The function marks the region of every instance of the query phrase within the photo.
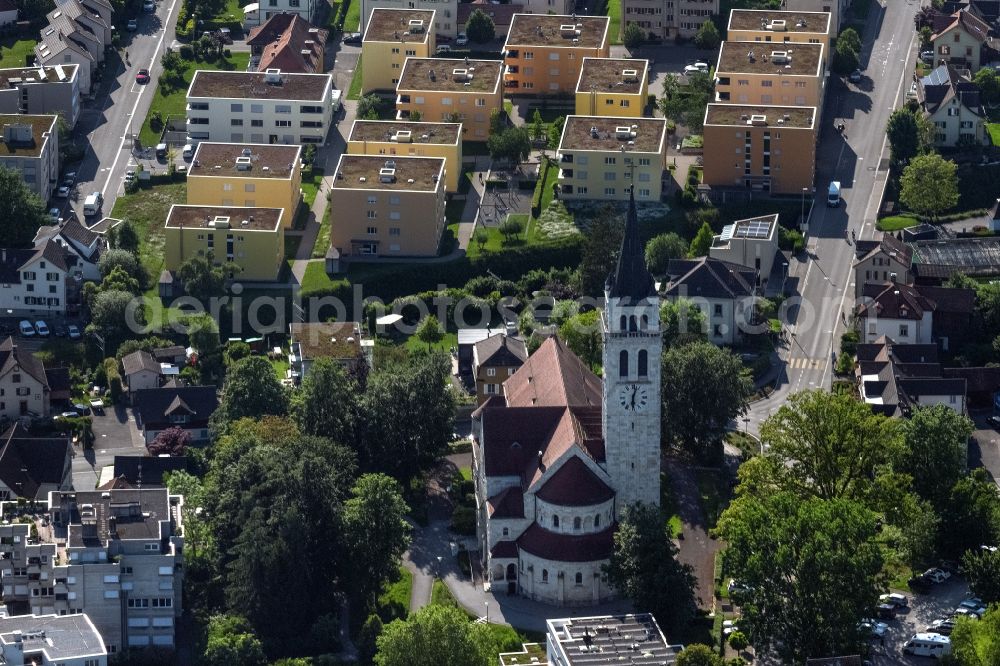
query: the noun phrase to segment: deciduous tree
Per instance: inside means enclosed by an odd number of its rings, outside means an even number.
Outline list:
[[[490,154],[494,159],[506,161],[517,164],[524,161],[531,152],[531,140],[527,129],[523,127],[507,127],[500,132],[491,134],[487,141],[487,147]]]
[[[913,490],[922,498],[930,502],[936,510],[940,510],[946,503],[954,486],[964,474],[967,462],[968,440],[974,429],[974,423],[964,415],[957,413],[946,405],[937,405],[932,407],[918,408],[913,411],[911,418],[903,422],[904,441],[905,445],[899,470],[910,475],[913,480]]]
[[[694,43],[697,48],[707,50],[711,50],[718,49],[721,42],[721,36],[718,29],[712,20],[707,20],[702,23],[697,32],[694,39]]]
[[[1000,603],[1000,550],[993,550],[985,548],[969,550],[962,558],[962,562],[966,577],[969,582],[971,591],[987,605]]]
[[[623,31],[623,42],[626,48],[631,50],[642,45],[646,38],[646,32],[637,22],[627,22]]]
[[[707,222],[704,222],[691,242],[689,252],[690,257],[702,257],[707,255],[714,238],[714,232]]]
[[[592,369],[596,370],[601,365],[602,343],[602,336],[600,326],[600,313],[596,309],[572,315],[560,325],[558,335],[577,356]]]
[[[3,212],[4,223],[0,227],[0,247],[28,247],[37,230],[46,222],[44,203],[27,185],[21,173],[0,165],[0,208]]]
[[[906,206],[917,213],[934,217],[940,213],[956,206],[959,200],[957,169],[955,162],[942,158],[939,154],[932,153],[915,157],[904,170],[901,179],[900,201]]]
[[[193,256],[182,264],[178,270],[178,276],[184,285],[185,293],[201,301],[205,302],[214,297],[222,297],[225,293],[225,280],[235,272],[235,267],[227,268],[220,265],[215,265],[213,252],[209,252],[206,256]]]
[[[471,623],[462,610],[449,606],[429,605],[414,613],[406,620],[396,620],[385,626],[377,641],[376,666],[475,666],[491,664],[495,661],[498,650],[488,625]]]
[[[114,290],[98,292],[91,304],[91,324],[87,327],[89,331],[96,332],[104,338],[105,350],[116,350],[121,343],[131,333],[139,332],[130,329],[127,314],[134,299],[134,295],[126,291]],[[144,308],[140,306],[134,308],[132,319],[141,328],[145,323]]]
[[[606,214],[598,216],[590,225],[583,248],[579,272],[580,292],[584,295],[596,297],[603,295],[605,282],[615,268],[624,228],[622,219],[608,210]]]
[[[699,307],[687,299],[679,298],[666,301],[661,307],[660,316],[660,325],[663,342],[665,348],[682,346],[690,342],[705,340],[706,334],[706,320],[705,315]]]
[[[350,591],[356,599],[373,606],[384,585],[397,579],[399,575],[399,562],[410,541],[409,536],[410,528],[404,517],[410,511],[401,494],[398,482],[387,475],[377,473],[362,475],[351,491],[351,496],[345,504],[343,518],[344,536],[351,582]]]
[[[684,257],[689,246],[678,234],[671,232],[655,236],[648,241],[645,247],[645,256],[647,267],[652,274],[661,275],[665,273],[670,260]]]
[[[429,350],[444,338],[445,333],[439,321],[435,315],[427,315],[420,323],[415,332],[417,339],[426,344]]]
[[[492,41],[495,37],[495,27],[493,19],[480,9],[474,9],[470,15],[465,26],[465,31],[468,38],[472,42],[480,44]]]
[[[250,624],[242,617],[230,615],[215,615],[209,621],[207,641],[202,661],[207,666],[266,666],[267,659],[260,641],[256,637]]]
[[[358,400],[359,388],[335,359],[319,358],[314,361],[302,381],[300,389],[293,395],[291,406],[291,413],[299,429],[305,434],[321,436],[355,448],[355,428],[358,416]]]
[[[994,606],[978,621],[967,618],[959,618],[953,631],[950,636],[954,661],[961,666],[991,666],[1000,663],[1000,606]]]
[[[137,277],[139,273],[139,263],[136,255],[128,250],[117,248],[113,248],[103,252],[98,264],[102,278],[108,276],[114,269],[119,268],[123,270],[130,276]]]
[[[285,415],[288,410],[288,397],[286,391],[280,384],[273,368],[266,358],[259,356],[251,356],[235,363],[228,371],[221,401],[214,417],[220,423],[228,423],[244,417],[257,418],[267,415]]]
[[[939,537],[941,554],[953,557],[959,557],[969,550],[979,548],[983,545],[1000,545],[1000,490],[984,469],[980,468],[960,480],[955,486],[947,503],[941,511],[943,529]]]
[[[189,432],[179,427],[171,427],[161,431],[147,447],[150,454],[156,456],[165,454],[173,456],[179,456],[184,454],[186,447],[190,445],[191,441],[191,436]]]
[[[890,147],[892,161],[899,163],[905,163],[917,155],[921,149],[921,134],[915,113],[907,108],[901,108],[893,112],[889,118],[886,131]]]
[[[684,650],[677,655],[676,666],[722,666],[723,662],[721,658],[713,652],[709,646],[702,644],[694,644],[685,646]]]

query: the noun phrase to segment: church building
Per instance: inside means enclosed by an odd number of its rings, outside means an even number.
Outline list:
[[[636,503],[659,505],[660,439],[660,362],[662,343],[659,323],[659,300],[645,264],[633,197],[630,202],[618,265],[605,285],[605,308],[601,316],[604,380],[598,377],[556,337],[550,338],[473,415],[473,468],[478,508],[478,532],[484,568],[493,592],[515,594],[561,606],[578,606],[602,603],[615,595],[601,573],[612,552],[614,531],[624,507]]]

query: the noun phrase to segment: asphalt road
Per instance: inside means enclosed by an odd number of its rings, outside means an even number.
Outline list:
[[[180,0],[158,0],[156,12],[138,16],[138,31],[125,33],[125,51],[128,55],[129,65],[124,62],[124,53],[108,52],[104,78],[92,101],[85,104],[74,134],[87,136],[88,147],[83,162],[68,168],[77,171],[77,187],[69,203],[76,211],[79,219],[84,220],[82,208],[85,197],[93,191],[100,191],[104,196],[103,214],[87,221],[92,223],[111,213],[117,196],[123,192],[123,178],[131,152],[131,133],[138,133],[149,109],[162,68],[160,60],[166,48],[173,40]],[[151,79],[147,85],[135,83],[135,74],[141,68],[149,68]]]
[[[790,299],[786,318],[789,343],[782,356],[786,364],[775,392],[750,406],[748,429],[757,434],[760,423],[784,403],[791,392],[831,387],[834,353],[839,350],[839,338],[844,329],[840,314],[849,311],[853,304],[852,265],[854,261],[854,246],[846,240],[853,229],[859,238],[874,239],[876,217],[887,175],[889,153],[884,131],[890,113],[901,105],[916,58],[916,34],[913,28],[913,16],[919,6],[919,0],[886,2],[885,8],[873,3],[863,38],[864,47],[861,56],[862,81],[856,86],[831,75],[823,117],[821,139],[817,151],[817,178],[812,212],[809,218],[806,258],[793,258],[789,271],[789,292],[794,284],[800,299]],[[842,182],[842,202],[839,208],[826,207],[827,186],[832,179]],[[846,124],[843,135],[835,129],[838,122]]]
[[[873,663],[877,666],[894,666],[900,664],[922,664],[935,663],[931,658],[904,655],[902,651],[903,644],[916,633],[924,631],[934,620],[948,618],[961,602],[969,596],[969,585],[961,578],[953,577],[951,580],[931,588],[930,593],[918,595],[907,592],[909,607],[897,615],[896,619],[888,622],[889,627],[886,633],[884,645],[873,642]]]

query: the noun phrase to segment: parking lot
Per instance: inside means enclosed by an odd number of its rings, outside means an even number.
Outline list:
[[[969,596],[968,584],[961,577],[953,576],[950,580],[933,586],[927,594],[905,593],[909,600],[909,607],[900,610],[895,620],[887,621],[888,627],[883,646],[876,639],[873,643],[873,664],[888,666],[892,664],[925,664],[934,662],[931,658],[904,655],[902,651],[903,644],[916,633],[923,632],[935,620],[949,617],[962,601]]]

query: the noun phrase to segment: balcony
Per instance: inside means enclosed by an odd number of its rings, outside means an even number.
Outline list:
[[[511,79],[504,82],[504,87],[507,88],[515,89],[519,88],[519,81]]]
[[[558,179],[562,180],[563,179],[572,179],[574,176],[574,169],[561,169],[558,175]]]
[[[519,58],[519,50],[515,49],[510,49],[505,52],[504,57],[507,58],[515,59]]]
[[[411,99],[410,95],[401,94],[397,95],[396,104],[411,104]]]
[[[574,160],[573,154],[560,154],[560,163],[565,164],[572,164]]]

